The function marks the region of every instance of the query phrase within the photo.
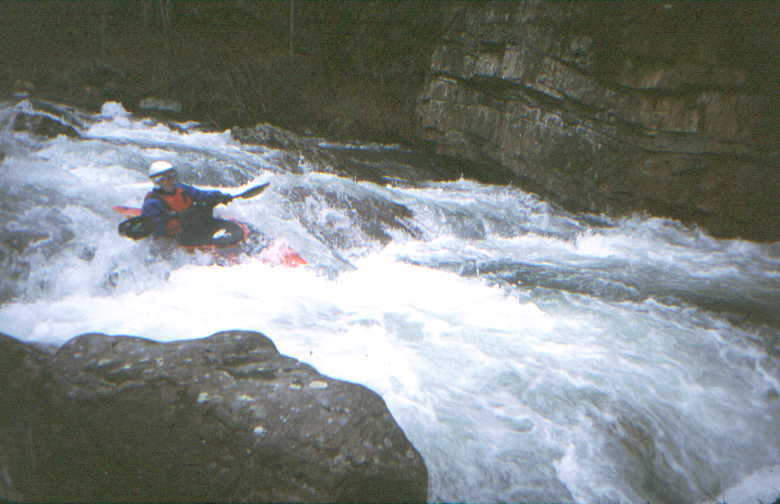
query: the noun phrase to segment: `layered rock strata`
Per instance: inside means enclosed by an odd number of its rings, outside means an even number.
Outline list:
[[[432,56],[431,75],[417,106],[421,137],[442,153],[495,162],[512,170],[518,180],[575,210],[618,212],[647,211],[700,224],[715,234],[765,240],[780,240],[780,175],[777,142],[780,130],[777,70],[765,66],[780,43],[780,38],[770,25],[778,14],[766,4],[682,3],[495,2],[466,5],[453,13],[443,38]]]

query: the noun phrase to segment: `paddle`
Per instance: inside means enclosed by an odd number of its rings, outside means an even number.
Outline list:
[[[136,216],[128,219],[119,224],[118,229],[120,235],[136,240],[144,238],[152,234],[157,226],[158,219],[146,216]],[[239,194],[230,196],[215,203],[214,206],[221,203],[227,204],[238,198],[248,199],[261,193],[268,187],[269,183],[265,183],[260,185],[253,187]],[[203,207],[199,205],[194,205],[191,208],[182,212],[173,213],[163,218],[166,220],[181,217],[197,211],[201,211]]]
[[[234,199],[239,198],[247,199],[258,195],[262,192],[271,184],[267,182],[251,188],[237,195],[229,196],[231,197],[219,202],[226,204],[230,202]]]

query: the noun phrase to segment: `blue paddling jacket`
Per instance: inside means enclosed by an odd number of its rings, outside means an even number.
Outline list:
[[[173,213],[181,212],[188,209],[197,201],[212,206],[231,196],[216,190],[205,191],[186,184],[176,183],[174,193],[166,193],[157,187],[145,196],[142,208],[142,216],[154,218],[156,222],[153,236],[178,236],[182,231],[182,223],[180,219],[168,218]]]

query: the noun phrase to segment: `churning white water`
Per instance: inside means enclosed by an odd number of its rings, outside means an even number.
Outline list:
[[[380,394],[429,467],[431,501],[463,502],[692,503],[771,503],[780,493],[780,245],[716,239],[672,221],[638,216],[621,220],[570,214],[518,188],[480,183],[457,176],[437,182],[426,175],[438,160],[411,153],[397,146],[346,145],[301,138],[288,145],[241,144],[227,132],[203,132],[194,124],[168,124],[130,115],[119,103],[107,104],[97,116],[63,109],[52,119],[71,123],[83,137],[38,138],[8,127],[16,113],[40,113],[28,102],[4,104],[0,113],[2,248],[0,331],[25,341],[58,345],[83,332],[135,335],[161,341],[202,337],[226,328],[256,330],[267,334],[283,353],[310,363],[327,375],[365,384]],[[216,209],[216,215],[235,217],[297,249],[310,264],[296,269],[270,265],[248,255],[234,266],[214,266],[209,257],[119,237],[113,205],[139,206],[150,186],[144,172],[153,159],[173,161],[185,182],[233,193],[267,180],[271,185],[263,195]],[[363,169],[372,177],[354,176]]]

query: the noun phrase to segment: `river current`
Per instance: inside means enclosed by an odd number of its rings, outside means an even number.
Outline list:
[[[203,337],[225,329],[257,330],[271,337],[281,352],[312,364],[323,374],[364,384],[379,393],[428,466],[430,502],[771,503],[780,493],[780,245],[718,239],[674,221],[638,215],[620,219],[568,212],[518,187],[481,182],[435,158],[394,145],[342,143],[291,134],[266,125],[268,142],[243,143],[228,131],[209,131],[194,123],[171,123],[131,114],[118,103],[106,103],[98,114],[61,106],[43,108],[26,100],[0,103],[0,260],[0,331],[31,343],[56,346],[85,331],[132,335],[163,341]],[[295,269],[270,265],[249,254],[230,267],[213,264],[210,257],[119,237],[114,205],[139,206],[150,187],[145,168],[156,158],[175,163],[184,182],[235,194],[258,183],[271,182],[264,194],[217,208],[216,215],[238,219],[296,249],[310,264]],[[66,124],[81,135],[46,138],[13,129],[19,113]]]

